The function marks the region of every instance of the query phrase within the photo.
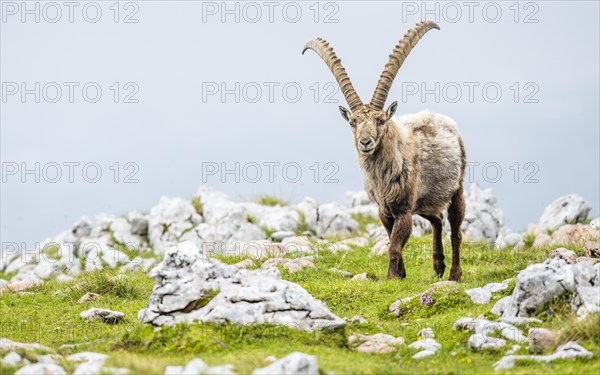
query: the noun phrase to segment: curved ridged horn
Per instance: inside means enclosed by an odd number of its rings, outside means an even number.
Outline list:
[[[321,38],[315,38],[307,42],[302,51],[302,55],[306,50],[310,49],[316,52],[323,60],[327,65],[333,74],[352,112],[363,104],[360,98],[356,92],[340,60],[336,55],[332,47],[329,47],[329,43],[325,40]]]
[[[423,35],[428,31],[432,29],[441,29],[434,21],[418,22],[414,28],[408,30],[402,39],[395,47],[381,75],[370,103],[372,107],[379,110],[383,109],[386,100],[390,89],[396,75],[408,55],[418,42]]]

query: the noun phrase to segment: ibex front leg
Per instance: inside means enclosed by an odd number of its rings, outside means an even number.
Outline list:
[[[387,277],[388,279],[397,278],[405,278],[406,276],[405,268],[402,255],[402,251],[411,234],[412,228],[412,214],[405,214],[396,218],[394,222],[390,238],[389,255],[389,264]]]

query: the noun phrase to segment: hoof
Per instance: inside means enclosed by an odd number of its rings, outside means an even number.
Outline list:
[[[387,279],[389,280],[394,279],[404,279],[406,277],[405,273],[388,273],[387,275]]]
[[[434,265],[434,270],[436,274],[437,277],[439,278],[443,277],[443,275],[445,271],[446,265],[442,263],[441,265]]]
[[[457,270],[451,271],[449,278],[450,281],[457,281],[457,282],[461,280],[462,272],[462,270],[458,269],[460,270]]]

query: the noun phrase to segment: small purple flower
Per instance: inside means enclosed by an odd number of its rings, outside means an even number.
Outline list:
[[[419,296],[422,304],[423,306],[427,306],[434,303],[433,298],[431,295],[420,294]]]
[[[215,337],[213,337],[213,339],[214,343],[218,344],[220,347],[225,348],[226,346],[226,344],[219,340]]]

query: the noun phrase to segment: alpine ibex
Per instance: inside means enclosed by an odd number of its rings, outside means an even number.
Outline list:
[[[370,103],[364,105],[355,90],[341,62],[327,41],[320,38],[311,39],[305,46],[302,53],[311,48],[323,59],[333,74],[350,108],[339,107],[342,116],[351,126],[360,167],[363,171],[365,188],[372,200],[378,204],[380,218],[390,238],[388,278],[404,278],[406,274],[402,255],[402,251],[410,236],[412,228],[412,215],[417,214],[430,221],[433,231],[433,268],[439,278],[443,276],[445,268],[442,239],[443,223],[443,212],[447,209],[451,232],[451,242],[453,253],[449,280],[459,280],[462,274],[460,258],[460,248],[462,239],[461,226],[464,216],[463,179],[466,162],[466,154],[462,138],[453,120],[443,115],[425,112],[393,118],[398,105],[395,100],[385,111],[383,108],[393,81],[408,54],[426,32],[434,28],[440,29],[436,22],[418,22],[415,28],[409,30],[395,47],[381,75]]]

